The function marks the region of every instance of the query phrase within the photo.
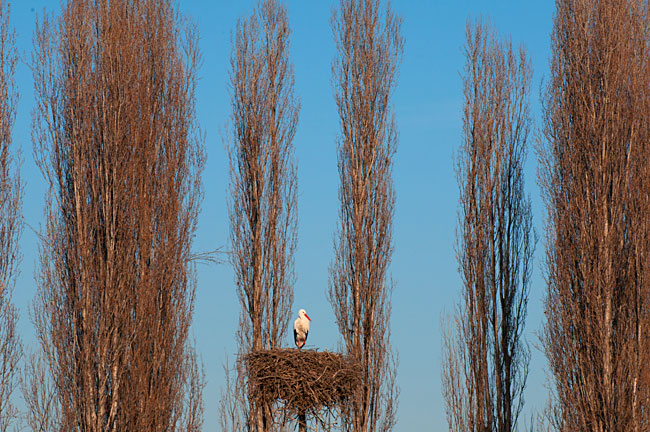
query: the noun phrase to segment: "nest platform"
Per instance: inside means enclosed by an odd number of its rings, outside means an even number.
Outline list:
[[[272,349],[249,352],[244,358],[249,382],[250,396],[259,403],[271,404],[280,400],[289,412],[298,415],[308,413],[316,414],[320,409],[331,409],[352,396],[361,384],[361,366],[348,357],[336,352],[290,349]]]

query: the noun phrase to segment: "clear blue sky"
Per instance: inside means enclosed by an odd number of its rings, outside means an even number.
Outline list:
[[[460,285],[454,249],[458,190],[453,169],[453,155],[461,140],[462,93],[460,76],[464,63],[463,48],[466,19],[481,16],[491,19],[500,34],[527,48],[534,70],[531,104],[536,124],[541,124],[539,98],[541,81],[547,76],[554,1],[479,1],[395,0],[392,7],[403,17],[404,57],[393,101],[400,137],[394,172],[397,199],[394,226],[394,253],[391,271],[394,282],[392,326],[393,345],[400,357],[398,380],[401,390],[396,431],[446,431],[444,405],[440,390],[441,322],[444,311],[450,311],[458,297]],[[339,340],[331,308],[327,300],[328,268],[333,256],[333,240],[338,214],[338,181],[335,146],[338,124],[330,79],[334,45],[329,20],[336,0],[287,0],[292,35],[291,57],[295,67],[295,91],[302,105],[295,143],[299,180],[299,235],[296,263],[295,311],[305,307],[313,321],[309,341],[310,348],[336,349]],[[204,175],[205,197],[194,249],[208,250],[227,245],[229,230],[225,197],[229,176],[222,135],[229,115],[228,77],[231,33],[238,16],[251,14],[255,0],[177,0],[180,10],[198,23],[204,64],[199,73],[197,114],[206,137],[208,161]],[[23,60],[18,68],[16,81],[20,95],[14,138],[23,150],[24,212],[27,225],[21,243],[24,259],[14,298],[21,312],[20,330],[27,345],[34,347],[34,331],[28,317],[28,307],[35,294],[34,272],[39,246],[35,232],[41,225],[45,192],[43,179],[33,163],[30,130],[33,96],[30,63],[34,22],[43,10],[58,12],[59,0],[13,0],[11,21],[17,32],[17,44]],[[217,406],[224,379],[222,362],[236,351],[234,335],[239,311],[231,267],[227,265],[200,266],[193,331],[209,379],[204,394],[206,431],[218,430]],[[543,255],[543,212],[536,183],[536,159],[531,150],[528,159],[526,185],[532,197],[535,225],[540,238],[535,256],[535,272],[531,289],[527,333],[533,356],[526,395],[525,417],[544,406],[546,361],[535,347],[543,316],[541,302],[545,286],[539,272]],[[288,335],[287,347],[293,343]]]

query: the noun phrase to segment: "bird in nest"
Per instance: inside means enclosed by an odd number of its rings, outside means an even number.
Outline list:
[[[294,322],[294,339],[296,346],[300,349],[305,346],[307,337],[309,332],[310,322],[311,320],[304,309],[300,309],[298,314],[299,316]]]

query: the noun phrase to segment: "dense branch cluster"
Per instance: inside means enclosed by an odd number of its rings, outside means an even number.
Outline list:
[[[523,336],[535,238],[532,228],[531,200],[525,195],[523,173],[530,122],[528,96],[531,74],[529,62],[523,48],[517,53],[510,44],[499,41],[489,24],[468,24],[465,72],[463,82],[465,104],[463,115],[463,142],[458,155],[457,175],[460,191],[460,202],[457,255],[462,282],[462,297],[445,341],[443,385],[450,431],[490,431],[508,432],[516,430],[528,371],[529,351]]]
[[[550,78],[544,100],[544,141],[540,148],[540,181],[547,208],[546,273],[548,288],[545,304],[546,321],[542,340],[552,374],[554,387],[551,420],[556,429],[562,431],[646,431],[650,426],[650,377],[648,373],[650,333],[650,225],[648,219],[650,208],[650,174],[648,160],[650,152],[650,19],[648,2],[636,0],[558,0],[552,39],[553,54]]]
[[[242,307],[242,343],[255,349],[278,347],[287,329],[293,297],[294,271],[294,253],[297,237],[297,181],[293,147],[300,105],[293,93],[293,67],[289,60],[289,30],[286,8],[276,0],[265,0],[251,17],[239,20],[234,34],[230,76],[232,113],[230,123],[231,133],[229,151],[231,177],[230,186],[229,212],[231,228],[231,260],[235,274],[235,280]]]
[[[293,299],[294,273],[294,253],[297,241],[297,178],[293,146],[298,119],[299,103],[293,92],[293,66],[289,60],[290,30],[285,6],[277,0],[262,0],[252,16],[238,20],[233,36],[230,75],[232,112],[229,125],[230,198],[229,203],[231,258],[241,310],[237,336],[242,354],[248,349],[258,350],[279,347],[286,334]],[[275,414],[270,406],[257,405],[244,393],[242,371],[238,370],[235,384],[227,397],[233,401],[227,409],[222,402],[222,409],[239,415],[230,423],[244,422],[253,430],[263,431],[270,430]]]
[[[398,136],[391,103],[403,49],[400,18],[386,5],[379,0],[342,0],[339,11],[333,14],[332,23],[337,51],[332,67],[334,89],[340,124],[338,144],[339,197],[340,201],[339,220],[334,244],[335,256],[330,268],[329,297],[346,352],[362,362],[363,384],[344,416],[347,430],[362,432],[378,430],[391,430],[396,420],[397,401],[396,360],[390,340],[391,288],[389,270],[393,249],[392,239],[395,196],[392,174],[394,157],[398,141]]]
[[[49,187],[41,249],[37,296],[33,315],[43,358],[35,365],[45,365],[54,393],[40,399],[47,382],[38,382],[43,375],[34,374],[27,397],[31,427],[75,431],[197,430],[201,423],[201,376],[189,337],[196,283],[191,250],[202,195],[201,176],[204,161],[203,144],[197,133],[194,90],[198,58],[197,39],[192,27],[185,29],[170,0],[70,0],[63,3],[60,18],[45,17],[37,26],[33,62],[36,102],[34,125],[34,155]]]
[[[22,197],[22,184],[20,179],[19,158],[12,142],[12,131],[16,114],[17,95],[14,80],[15,69],[18,57],[16,49],[14,32],[10,26],[8,5],[5,0],[0,0],[0,432],[8,431],[18,416],[18,412],[14,404],[13,397],[18,381],[19,362],[22,355],[22,344],[17,332],[18,310],[12,302],[12,296],[21,256],[18,246],[18,242],[23,226],[21,211]]]

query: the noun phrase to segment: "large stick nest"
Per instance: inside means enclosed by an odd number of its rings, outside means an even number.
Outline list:
[[[284,403],[286,409],[295,414],[308,413],[316,414],[321,409],[331,409],[352,396],[361,384],[361,366],[340,353],[290,349],[255,350],[244,357],[250,388],[250,396],[259,403],[272,404],[278,400]]]

